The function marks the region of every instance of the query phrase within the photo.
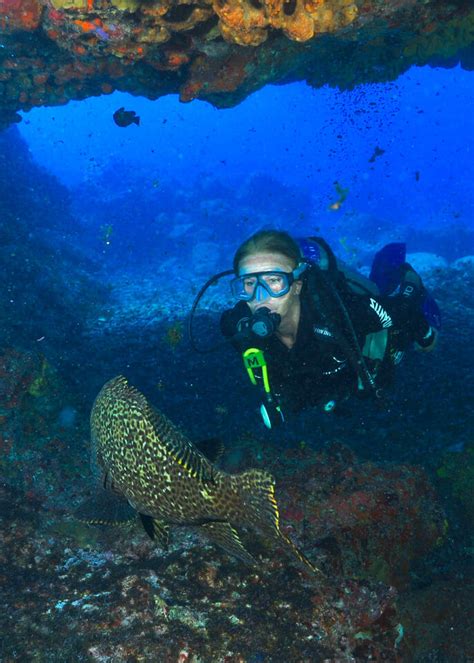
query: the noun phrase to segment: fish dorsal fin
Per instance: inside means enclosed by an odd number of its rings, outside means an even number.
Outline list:
[[[148,414],[153,424],[154,429],[161,442],[166,446],[169,452],[178,463],[182,466],[184,470],[194,478],[204,482],[214,482],[216,477],[217,471],[204,455],[196,447],[165,415],[148,404],[149,409]]]
[[[207,438],[194,442],[195,446],[197,447],[198,451],[204,455],[206,459],[212,463],[218,463],[222,458],[224,454],[225,450],[225,446],[222,440],[218,438],[214,437],[215,438]]]
[[[183,469],[187,473],[200,481],[214,483],[217,471],[205,457],[179,429],[162,413],[153,407],[142,393],[137,389],[129,384],[125,376],[119,376],[106,383],[101,392],[105,397],[109,396],[113,402],[119,399],[132,405],[140,412],[140,416],[152,427],[160,444],[165,447],[168,453]]]
[[[237,557],[245,563],[251,565],[255,565],[257,560],[248,552],[241,541],[237,530],[227,522],[210,522],[201,525],[199,531],[201,531],[213,542],[219,545],[230,554]]]

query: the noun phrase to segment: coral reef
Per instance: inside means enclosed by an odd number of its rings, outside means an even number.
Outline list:
[[[166,553],[147,540],[137,521],[121,529],[87,528],[67,515],[87,488],[83,446],[73,443],[77,433],[63,428],[61,438],[69,459],[49,428],[49,443],[22,430],[22,447],[16,455],[25,475],[37,468],[20,490],[12,487],[11,468],[3,467],[7,481],[0,486],[0,505],[8,504],[15,516],[15,528],[2,525],[0,567],[3,590],[0,602],[0,624],[12,634],[1,650],[4,661],[13,656],[44,656],[58,647],[57,633],[61,631],[61,660],[90,660],[148,660],[179,661],[186,651],[190,660],[234,661],[283,660],[398,660],[403,648],[403,630],[397,614],[397,590],[389,584],[402,565],[406,572],[416,557],[429,553],[443,533],[443,516],[429,483],[419,470],[403,466],[388,468],[360,462],[348,448],[338,444],[319,454],[309,449],[291,452],[281,459],[277,448],[268,449],[262,463],[271,465],[278,476],[278,499],[282,506],[282,520],[289,535],[299,540],[324,573],[316,582],[292,568],[278,551],[251,540],[246,543],[260,562],[251,569],[187,531],[177,531]],[[65,394],[51,391],[45,396],[56,410]],[[15,604],[15,629],[10,630],[11,605]],[[21,420],[29,413],[24,407],[16,413]],[[34,638],[26,637],[33,627]],[[41,429],[37,420],[32,430]],[[0,519],[7,516],[0,508]]]
[[[313,454],[306,447],[298,452],[289,452],[278,468],[284,476],[295,461],[302,470],[295,473],[283,485],[289,510],[288,519],[296,533],[330,551],[338,560],[343,573],[352,576],[374,577],[386,583],[400,587],[407,583],[412,561],[427,553],[442,541],[447,529],[447,522],[437,504],[434,491],[425,475],[419,468],[404,466],[381,467],[371,463],[359,464],[350,449],[336,445],[329,446],[325,453]]]
[[[19,406],[25,396],[33,386],[39,380],[41,372],[39,358],[34,356],[30,353],[22,353],[12,348],[8,348],[0,357],[0,391],[1,413],[3,421],[8,413]]]
[[[474,445],[472,442],[467,444],[464,449],[462,444],[456,446],[443,457],[442,462],[437,471],[437,475],[442,481],[447,483],[453,495],[462,505],[466,512],[466,517],[468,522],[472,522],[474,518]]]
[[[0,352],[0,468],[4,480],[30,497],[41,501],[47,499],[60,500],[64,489],[65,482],[79,475],[83,463],[77,453],[81,449],[86,453],[84,442],[87,437],[87,429],[76,425],[77,411],[74,397],[69,396],[69,402],[64,400],[67,389],[57,370],[51,366],[45,357],[36,352],[28,352],[9,346]]]
[[[88,423],[86,409],[80,407],[76,424],[63,406],[74,399],[51,366],[46,366],[41,356],[10,348],[0,358],[2,400],[7,406],[3,414],[0,501],[1,538],[0,571],[3,591],[0,601],[0,624],[11,636],[0,651],[3,660],[33,656],[43,658],[58,649],[57,632],[61,632],[60,654],[63,660],[205,660],[222,661],[373,660],[404,661],[406,641],[413,648],[436,647],[444,634],[437,623],[421,638],[415,617],[429,605],[416,599],[410,586],[414,564],[445,544],[446,524],[444,514],[424,471],[414,466],[361,462],[348,446],[336,442],[315,451],[313,438],[285,450],[274,444],[261,445],[252,435],[237,440],[224,462],[228,470],[236,471],[250,465],[270,468],[277,478],[277,493],[284,529],[325,573],[316,584],[287,563],[284,555],[247,537],[246,543],[259,560],[258,568],[249,568],[186,531],[175,531],[170,549],[165,552],[147,540],[137,521],[120,528],[85,527],[69,515],[75,506],[91,489],[85,442]],[[458,651],[459,643],[453,640],[448,651]],[[14,604],[15,628],[11,625]]]
[[[347,88],[359,83],[392,79],[413,64],[462,65],[469,69],[473,67],[474,12],[465,2],[439,3],[432,0],[420,4],[409,0],[390,2],[355,0],[199,0],[195,3],[179,0],[21,0],[0,0],[0,127],[19,120],[17,110],[28,110],[36,106],[62,104],[72,99],[124,90],[154,98],[173,92],[179,93],[184,102],[199,97],[221,107],[233,105],[266,83],[305,79],[313,86],[329,84]]]
[[[65,526],[62,514],[45,510],[41,503],[25,502],[18,493],[2,485],[0,489],[0,505],[9,504],[17,515],[14,529],[8,526],[6,512],[0,511],[1,532],[0,575],[2,582],[0,626],[10,637],[2,641],[0,652],[3,660],[60,658],[65,661],[160,661],[172,663],[183,661],[210,661],[231,663],[267,661],[374,660],[399,661],[400,644],[395,590],[375,581],[360,581],[339,577],[331,572],[315,586],[277,560],[262,559],[257,568],[247,568],[221,555],[192,536],[181,536],[166,555],[147,540],[135,525],[126,529],[85,534],[82,527]]]
[[[245,46],[258,46],[267,39],[269,28],[279,29],[290,39],[301,42],[306,42],[318,34],[329,32],[334,32],[350,24],[358,16],[358,9],[355,2],[351,0],[312,0],[268,1],[250,3],[246,0],[217,0],[214,4],[214,10],[220,20],[219,26],[222,35],[226,40]]]
[[[15,126],[0,134],[0,276],[6,296],[0,300],[0,319],[2,323],[1,346],[7,347],[14,343],[24,343],[25,349],[37,351],[47,345],[50,351],[62,344],[67,337],[73,345],[84,324],[77,318],[86,317],[103,298],[104,288],[94,285],[97,296],[91,292],[93,262],[77,248],[77,234],[80,228],[69,211],[70,200],[68,190],[35,164],[27,147],[20,138]]]

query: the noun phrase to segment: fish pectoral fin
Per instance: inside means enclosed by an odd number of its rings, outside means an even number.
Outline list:
[[[74,517],[81,521],[89,524],[112,525],[117,525],[132,520],[135,516],[135,511],[124,497],[113,492],[101,489],[98,489],[95,495],[83,502],[73,513]]]
[[[222,457],[225,451],[225,446],[221,439],[217,438],[207,438],[199,441],[194,444],[202,454],[212,463],[217,463]]]
[[[238,558],[246,564],[253,565],[257,563],[255,559],[246,549],[241,541],[238,533],[234,527],[228,522],[209,522],[200,526],[200,530],[213,542],[220,546],[230,554]]]
[[[168,525],[162,521],[155,519],[148,515],[140,513],[141,522],[146,533],[152,541],[157,541],[160,546],[166,550],[169,544],[169,525]]]

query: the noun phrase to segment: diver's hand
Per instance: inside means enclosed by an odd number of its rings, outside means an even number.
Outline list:
[[[431,352],[436,346],[439,333],[436,329],[430,326],[428,332],[423,338],[419,339],[415,339],[415,348],[422,352]]]
[[[426,291],[421,278],[419,275],[409,263],[404,263],[401,267],[402,278],[399,289],[402,300],[406,306],[415,309],[421,307],[421,306],[426,295]]]

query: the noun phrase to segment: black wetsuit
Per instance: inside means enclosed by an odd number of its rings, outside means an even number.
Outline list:
[[[221,332],[229,338],[236,349],[241,352],[250,347],[257,347],[264,352],[272,391],[284,407],[296,411],[313,405],[322,405],[331,399],[337,402],[354,393],[362,395],[373,391],[360,378],[360,372],[356,363],[368,334],[387,330],[382,358],[377,361],[366,358],[364,362],[375,381],[375,387],[382,387],[391,382],[395,365],[406,349],[414,342],[426,348],[433,340],[430,326],[422,314],[420,302],[407,302],[400,294],[385,297],[368,294],[355,293],[341,281],[336,289],[336,304],[331,294],[318,300],[310,293],[311,281],[305,283],[301,296],[301,313],[295,343],[291,349],[287,348],[275,334],[267,338],[259,338],[253,334],[243,335],[236,334],[238,321],[252,315],[246,302],[239,302],[234,308],[224,312],[221,319]]]

